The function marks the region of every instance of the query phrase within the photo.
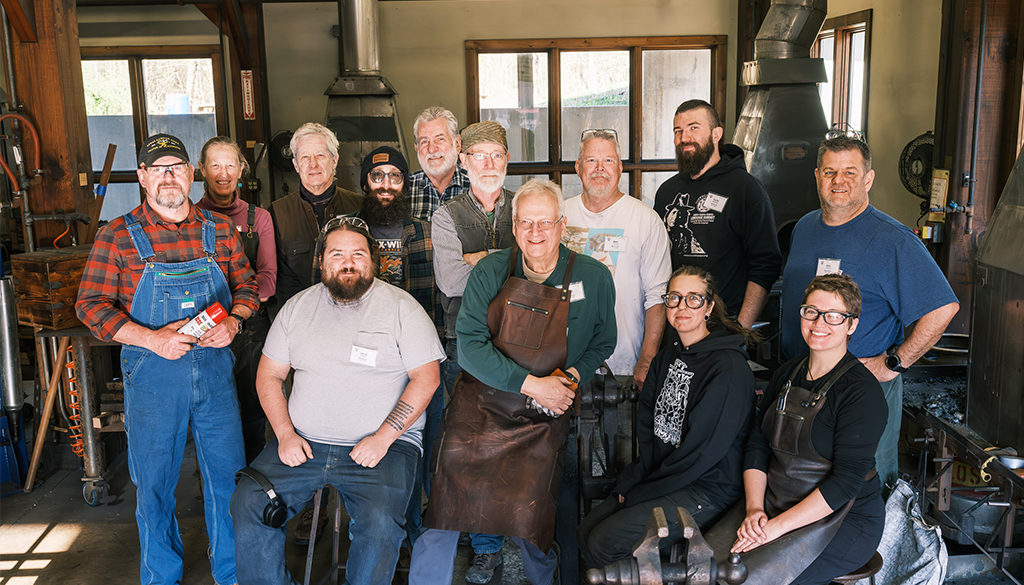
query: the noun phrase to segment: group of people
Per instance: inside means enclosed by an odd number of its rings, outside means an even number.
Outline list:
[[[726,549],[745,553],[756,583],[758,558],[779,558],[779,535],[800,534],[814,545],[788,563],[792,583],[824,583],[867,560],[880,539],[883,486],[894,482],[902,396],[900,374],[932,345],[959,308],[945,278],[913,232],[867,203],[874,173],[866,143],[842,136],[822,142],[815,171],[822,208],[799,221],[783,277],[782,349],[792,359],[779,368],[758,408],[745,348],[758,339],[751,330],[783,268],[770,200],[761,183],[746,172],[742,149],[725,143],[718,113],[703,100],[681,103],[673,119],[678,173],[659,188],[653,209],[620,191],[621,151],[615,130],[584,131],[575,168],[584,192],[565,201],[557,183],[532,178],[514,192],[504,188],[509,159],[506,129],[490,120],[460,128],[452,112],[428,107],[413,123],[419,172],[395,148],[379,147],[362,160],[359,194],[337,182],[338,138],[320,123],[303,124],[290,141],[300,189],[263,210],[239,198],[238,185],[247,163],[236,143],[220,136],[204,144],[198,163],[207,191],[196,205],[187,198],[195,173],[183,143],[174,136],[155,134],[138,151],[138,177],[146,196],[142,205],[101,229],[85,269],[76,309],[97,338],[121,342],[130,473],[137,490],[142,583],[179,583],[184,561],[173,496],[189,428],[201,473],[212,571],[216,583],[292,583],[284,559],[287,520],[302,514],[294,533],[299,543],[316,538],[312,494],[332,484],[349,517],[348,583],[390,583],[403,544],[411,546],[410,584],[449,584],[460,534],[474,547],[466,582],[487,584],[500,564],[506,535],[522,549],[525,574],[534,584],[552,583],[558,561],[553,526],[570,414],[578,391],[604,362],[622,385],[641,388],[637,427],[639,457],[624,469],[612,493],[579,525],[578,540],[586,563],[598,567],[629,555],[653,507],[683,507]],[[217,301],[230,315],[197,338],[177,332],[183,324]],[[681,529],[669,513],[671,536],[681,538]]]

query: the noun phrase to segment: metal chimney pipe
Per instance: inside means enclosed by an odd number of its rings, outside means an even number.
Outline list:
[[[377,0],[339,0],[340,60],[342,67],[341,75],[379,75],[379,33]]]
[[[827,0],[774,0],[770,7],[754,41],[754,59],[809,58],[811,48],[827,15]]]
[[[2,390],[3,406],[9,417],[16,421],[18,412],[22,409],[23,398],[21,385],[22,381],[17,329],[18,325],[16,307],[17,298],[13,286],[11,278],[1,278],[0,283],[0,345],[2,349],[0,356],[0,368],[2,368]]]

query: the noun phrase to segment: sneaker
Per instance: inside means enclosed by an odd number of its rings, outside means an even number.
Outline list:
[[[488,583],[493,579],[495,568],[503,564],[503,555],[501,551],[491,554],[475,554],[471,564],[465,574],[465,582],[479,585],[483,585]]]
[[[298,521],[295,527],[294,543],[300,545],[308,545],[313,519],[313,509],[309,508],[305,508],[301,513]],[[315,541],[318,543],[324,532],[328,521],[329,513],[328,508],[320,508],[320,512],[319,516]]]

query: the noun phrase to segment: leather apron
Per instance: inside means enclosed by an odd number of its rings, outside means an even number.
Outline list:
[[[542,551],[548,551],[554,536],[555,506],[562,476],[562,467],[569,431],[569,415],[553,418],[529,407],[525,395],[489,387],[464,371],[458,379],[433,447],[431,475],[431,495],[423,526],[463,532],[518,536],[530,541]],[[569,286],[576,253],[569,255],[561,290],[514,276],[519,249],[513,245],[507,281],[488,307],[488,327],[494,348],[538,378],[550,375],[557,368],[564,368],[567,352],[566,341],[570,300]]]
[[[773,518],[794,506],[812,493],[831,471],[832,462],[818,454],[810,440],[813,421],[825,403],[828,392],[837,380],[857,362],[853,359],[837,369],[816,393],[794,384],[794,379],[808,361],[805,357],[797,365],[779,393],[774,405],[769,405],[760,429],[769,444],[773,454],[769,463],[764,509],[769,518]],[[745,585],[774,585],[791,583],[817,558],[829,543],[854,503],[855,497],[842,507],[816,522],[795,530],[742,555],[749,572]],[[742,498],[708,534],[706,540],[714,550],[716,561],[724,563],[746,513]],[[867,478],[876,473],[872,469]]]
[[[242,422],[247,423],[263,419],[265,415],[260,403],[256,389],[256,376],[264,345],[271,323],[266,307],[261,303],[259,310],[246,321],[240,334],[236,335],[230,346],[236,360],[234,369]],[[247,229],[239,232],[245,255],[254,273],[256,272],[256,263],[260,240],[259,234],[255,229],[255,204],[249,203],[247,222]]]

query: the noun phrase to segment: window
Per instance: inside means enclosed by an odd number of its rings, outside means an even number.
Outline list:
[[[138,148],[146,137],[156,133],[170,133],[183,140],[194,165],[205,141],[214,136],[226,134],[227,127],[220,49],[212,46],[82,48],[82,67],[90,145],[95,179],[99,181],[109,143],[117,146],[113,167],[100,219],[108,220],[123,214],[137,206],[141,198],[136,173]],[[202,182],[195,181],[190,197],[197,201],[203,194]]]
[[[511,159],[506,186],[519,185],[531,176],[546,176],[561,184],[566,198],[579,194],[583,187],[574,167],[582,131],[589,129],[614,129],[618,134],[623,160],[623,173],[619,189],[652,204],[657,186],[675,172],[672,120],[676,107],[686,99],[703,98],[725,113],[726,36],[702,36],[698,37],[667,37],[466,41],[469,121],[496,120],[507,129]]]
[[[819,84],[819,90],[824,111],[832,124],[846,124],[858,131],[864,132],[867,113],[868,79],[868,69],[870,50],[871,9],[860,12],[828,19],[824,23],[812,50],[812,56],[822,58],[825,62],[829,82]]]

